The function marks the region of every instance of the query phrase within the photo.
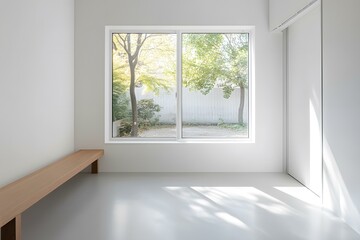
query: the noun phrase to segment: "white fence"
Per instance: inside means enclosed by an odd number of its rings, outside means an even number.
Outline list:
[[[206,124],[215,124],[220,122],[229,123],[238,123],[238,111],[240,103],[240,88],[236,88],[228,99],[223,97],[223,88],[215,88],[206,95],[204,95],[197,91],[191,91],[187,88],[183,88],[183,105],[183,122]],[[156,104],[161,105],[161,110],[159,113],[160,117],[159,118],[161,123],[175,123],[176,119],[176,98],[175,91],[169,93],[162,91],[158,96],[150,92],[146,92],[144,88],[137,88],[136,91],[137,100],[153,98]],[[248,123],[248,92],[246,89],[245,94],[245,100],[243,118],[244,116],[244,122]]]

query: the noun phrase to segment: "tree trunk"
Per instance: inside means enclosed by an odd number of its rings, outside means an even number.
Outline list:
[[[127,42],[127,46],[125,43],[125,39],[124,42],[124,46],[123,46],[128,55],[128,59],[130,71],[130,89],[129,87],[131,104],[132,114],[132,121],[131,136],[133,137],[137,137],[138,135],[138,117],[137,102],[135,90],[135,80],[136,78],[135,73],[135,69],[138,62],[138,60],[140,49],[146,38],[142,40],[142,34],[138,34],[136,50],[132,56],[131,39],[131,34],[127,34],[126,40]]]
[[[131,78],[130,79],[130,89],[129,87],[131,104],[132,114],[132,123],[131,136],[135,137],[138,136],[138,120],[137,101],[135,91],[135,67],[133,63],[129,61]]]
[[[244,87],[240,87],[240,105],[238,111],[238,123],[242,125],[243,124],[244,124],[243,114],[244,110],[245,93],[245,89]]]

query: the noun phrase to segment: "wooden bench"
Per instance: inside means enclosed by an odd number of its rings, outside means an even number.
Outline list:
[[[103,156],[104,152],[103,150],[80,150],[41,169],[10,184],[0,188],[0,216],[1,240],[21,240],[21,214],[30,207],[54,190],[80,172],[88,166],[91,165],[91,172],[94,174],[98,173],[98,160]]]

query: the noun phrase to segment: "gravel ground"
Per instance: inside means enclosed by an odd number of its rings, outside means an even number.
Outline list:
[[[247,129],[241,130],[237,130],[219,127],[217,126],[183,126],[183,136],[186,137],[247,137]],[[166,126],[164,127],[160,127],[147,130],[141,132],[140,135],[142,137],[176,137],[176,131],[175,126]]]

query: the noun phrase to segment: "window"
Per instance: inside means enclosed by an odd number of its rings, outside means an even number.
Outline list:
[[[249,140],[253,133],[252,100],[253,83],[252,64],[252,43],[253,33],[252,28],[226,27],[188,28],[172,27],[106,27],[106,118],[106,141],[172,140],[185,141],[189,139],[194,140]]]

